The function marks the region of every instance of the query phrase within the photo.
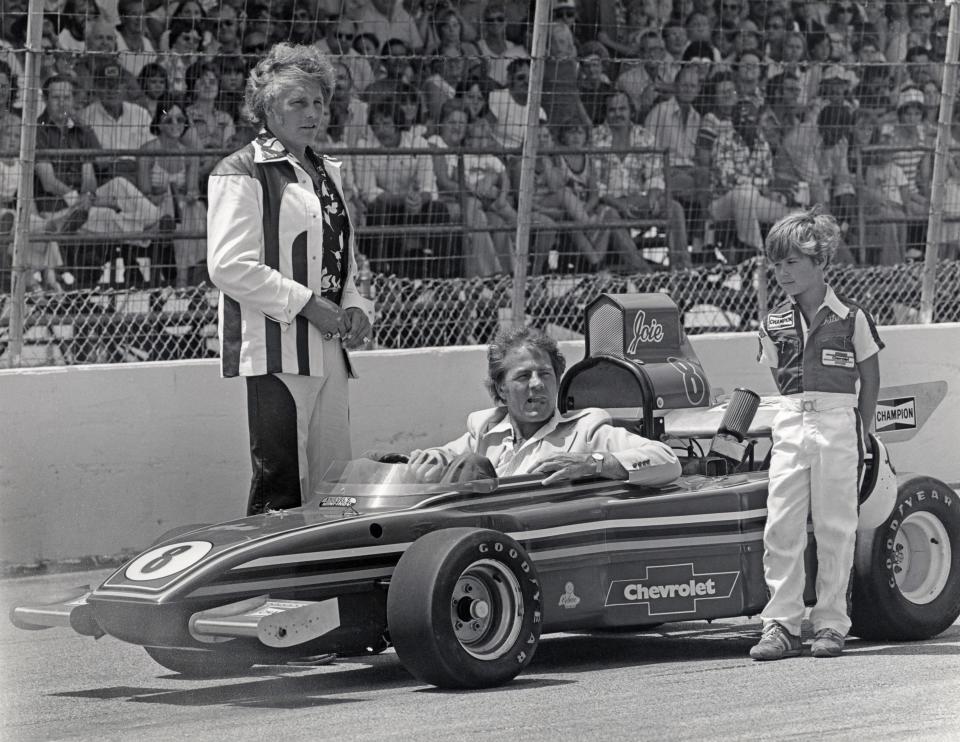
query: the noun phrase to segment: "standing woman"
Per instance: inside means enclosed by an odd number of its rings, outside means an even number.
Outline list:
[[[372,305],[356,289],[355,234],[343,197],[339,162],[312,150],[336,81],[329,59],[315,47],[277,43],[249,74],[245,100],[252,118],[263,127],[254,141],[219,162],[208,183],[208,267],[212,282],[221,289],[219,312],[222,376],[246,376],[252,477],[247,513],[296,507],[312,492],[332,461],[351,458],[347,382],[352,370],[345,350],[361,346],[371,335]]]

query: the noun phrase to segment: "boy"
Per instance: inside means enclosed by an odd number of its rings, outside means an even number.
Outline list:
[[[749,652],[754,660],[773,660],[801,654],[800,628],[804,612],[804,551],[807,544],[807,515],[811,513],[817,547],[816,603],[809,614],[816,635],[810,650],[814,657],[840,656],[850,623],[847,611],[847,587],[852,568],[858,515],[858,482],[862,471],[865,428],[872,427],[879,388],[878,351],[884,347],[871,316],[857,304],[837,296],[825,281],[824,272],[840,241],[840,229],[835,219],[816,208],[782,217],[772,228],[766,240],[766,254],[778,282],[789,298],[766,315],[761,326],[759,362],[770,367],[783,401],[774,422],[767,519],[764,536],[764,571],[770,597],[761,615],[764,625],[762,638]]]

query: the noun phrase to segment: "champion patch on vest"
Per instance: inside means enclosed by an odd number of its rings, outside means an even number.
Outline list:
[[[767,327],[768,331],[791,328],[794,327],[794,313],[790,311],[782,314],[772,314],[768,316],[767,323]]]
[[[853,368],[855,365],[855,357],[854,352],[830,349],[822,349],[821,361],[822,365],[845,368]]]

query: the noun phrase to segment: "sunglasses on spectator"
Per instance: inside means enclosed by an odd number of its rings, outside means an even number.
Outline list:
[[[572,18],[576,17],[577,12],[573,9],[559,9],[554,12],[554,16],[560,18]]]
[[[342,40],[352,41],[356,37],[354,33],[338,32],[336,34],[336,38]]]
[[[506,20],[505,15],[501,14],[492,15],[486,16],[485,20],[488,22],[502,22]]]
[[[163,122],[170,123],[181,124],[185,122],[186,118],[180,115],[165,115],[162,120]]]
[[[250,54],[254,53],[263,52],[266,50],[266,44],[255,44],[257,45],[245,46],[243,49],[244,53]]]
[[[930,18],[932,14],[928,11],[915,11],[912,15],[913,18]]]

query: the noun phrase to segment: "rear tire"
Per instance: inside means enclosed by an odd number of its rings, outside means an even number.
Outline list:
[[[851,633],[865,639],[892,640],[922,640],[935,636],[948,628],[960,614],[960,498],[950,487],[932,477],[914,476],[900,483],[893,512],[881,526],[871,532],[858,532],[855,556],[851,620]]]
[[[164,667],[187,677],[196,678],[210,678],[237,675],[249,670],[253,663],[242,656],[235,656],[223,651],[198,650],[147,646],[143,648],[153,660]]]
[[[419,680],[444,688],[477,688],[495,686],[511,680],[529,664],[539,641],[541,626],[541,600],[538,576],[532,561],[518,542],[498,531],[467,528],[454,528],[432,532],[417,540],[402,556],[392,576],[387,598],[388,631],[401,663]]]

